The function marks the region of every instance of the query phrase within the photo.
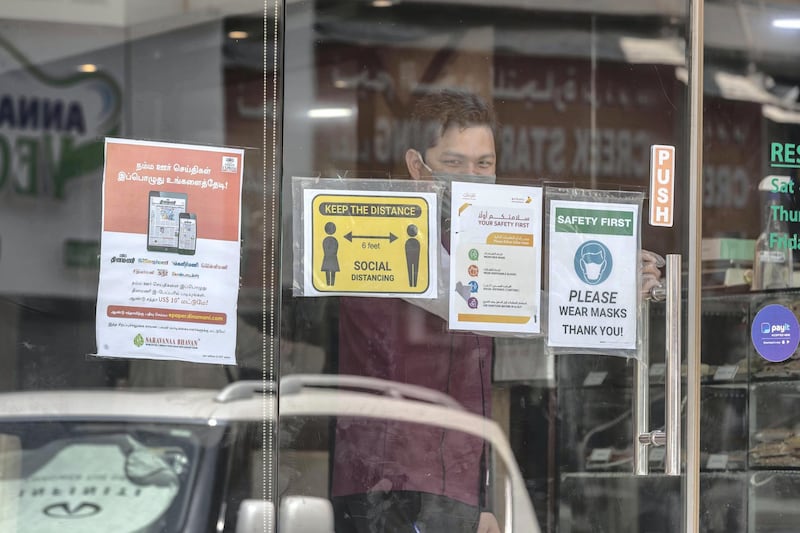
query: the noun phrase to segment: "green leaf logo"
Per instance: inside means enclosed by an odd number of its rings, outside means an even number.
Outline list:
[[[137,334],[133,341],[135,345],[135,346],[140,347],[144,344],[144,340],[141,334]]]

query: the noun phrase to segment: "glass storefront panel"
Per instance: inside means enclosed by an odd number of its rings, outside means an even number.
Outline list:
[[[694,2],[533,2],[295,0],[262,4],[249,1],[140,2],[10,1],[0,7],[0,351],[5,359],[0,381],[0,530],[263,531],[274,525],[273,505],[285,530],[352,531],[365,524],[391,531],[536,531],[677,531],[686,512],[697,512],[700,531],[780,531],[794,530],[796,342],[797,127],[796,6],[791,2],[706,2],[704,21],[690,18]],[[96,353],[106,138],[243,150],[238,297],[235,314],[235,366]],[[658,256],[682,255],[682,363],[671,377],[665,353],[676,338],[667,325],[670,306],[654,300],[641,307],[618,302],[625,289],[637,296],[667,274]],[[659,433],[669,422],[665,385],[685,379],[677,413],[685,442],[693,407],[685,392],[699,357],[699,456],[684,442],[680,477],[672,476]],[[673,226],[657,227],[647,220],[658,188],[651,184],[652,145],[674,146]],[[692,117],[691,26],[704,24],[704,108]],[[702,223],[693,236],[691,137],[702,124]],[[191,245],[176,256],[143,249],[113,259],[171,260],[176,270],[204,260]],[[463,211],[475,227],[500,223],[504,227],[474,246]],[[687,469],[699,464],[699,497],[687,508]],[[701,298],[697,354],[687,333],[694,300]],[[525,187],[520,205],[495,205],[504,186]],[[541,233],[510,230],[533,215]],[[164,337],[143,335],[130,344],[170,344]],[[200,245],[207,219],[182,209],[195,222]],[[271,425],[280,381],[281,425]],[[700,293],[691,284],[695,259],[700,262]],[[616,229],[595,229],[596,211]],[[694,238],[702,238],[701,257],[694,258]],[[207,311],[197,301],[180,312]],[[624,232],[632,209],[635,231]]]
[[[343,397],[360,393],[367,421],[357,425],[344,416],[313,433],[327,485],[315,496],[330,501],[337,532],[353,531],[352,516],[401,516],[424,532],[429,511],[406,508],[394,502],[396,495],[423,495],[476,508],[490,530],[522,531],[494,519],[509,510],[499,506],[484,478],[492,472],[481,449],[462,448],[461,477],[450,472],[449,454],[459,450],[442,427],[436,434],[398,422],[395,414],[370,409],[381,397],[404,398],[410,409],[422,399],[404,391],[404,385],[421,386],[439,393],[424,398],[429,403],[444,404],[442,392],[468,411],[498,423],[509,443],[542,531],[674,531],[680,527],[683,503],[680,478],[668,476],[655,448],[648,477],[634,476],[633,375],[642,352],[651,353],[651,365],[664,367],[665,306],[654,302],[638,323],[650,325],[650,344],[643,349],[602,349],[603,335],[614,336],[639,309],[619,306],[595,326],[602,292],[591,288],[608,269],[609,248],[592,248],[555,273],[549,258],[569,248],[565,236],[548,236],[550,210],[560,209],[555,190],[572,200],[598,201],[611,211],[621,209],[620,199],[650,192],[651,145],[675,146],[676,175],[687,176],[689,147],[688,16],[684,3],[595,2],[590,7],[570,2],[342,2],[318,0],[287,5],[287,38],[283,184],[283,267],[281,376],[324,373],[329,379],[300,386],[304,390],[337,388]],[[520,287],[519,278],[503,283],[479,277],[485,247],[474,248],[475,278],[450,285],[456,234],[449,181],[543,188],[541,257],[526,264],[525,275],[535,277],[541,261],[540,334],[495,335],[490,328],[454,329],[451,291],[476,307],[488,304],[483,290]],[[441,219],[432,233],[440,264],[433,265],[443,287],[431,301],[357,284],[361,281],[385,282],[406,275],[406,263],[395,259],[392,246],[406,245],[406,225],[367,217],[374,198],[405,194],[435,192]],[[675,186],[673,227],[649,226],[647,199],[636,216],[641,247],[657,255],[688,254],[688,187]],[[280,488],[309,467],[300,444],[282,449]],[[564,332],[589,338],[574,350],[548,346],[548,320],[564,320],[574,314]],[[652,430],[664,424],[663,380],[654,379],[649,410]],[[635,264],[628,279],[635,292],[653,279],[639,274],[636,248],[613,259]],[[554,285],[583,274],[573,296]],[[569,301],[555,310],[561,316],[548,318],[548,300]],[[712,492],[722,501],[738,491],[727,486]],[[450,108],[469,107],[467,119]]]
[[[278,322],[275,236],[271,229],[278,214],[275,168],[280,146],[278,100],[280,6],[250,1],[94,2],[47,0],[34,4],[13,0],[0,6],[0,357],[0,529],[4,531],[260,531],[273,519],[271,485],[276,439],[269,407],[275,403],[270,384],[275,374],[268,354],[275,352]],[[192,168],[193,162],[156,160],[154,146],[187,147],[200,151],[241,150],[243,165],[230,169],[232,190],[233,204],[205,202],[221,186],[220,169]],[[136,169],[104,178],[106,139],[145,144]],[[157,188],[169,179],[176,189],[195,188],[187,203],[159,211],[161,224],[148,219],[148,191]],[[107,255],[109,218],[131,220],[130,248]],[[147,230],[175,228],[196,221],[196,231],[158,238],[177,241],[171,250],[151,248]],[[117,320],[97,299],[104,297],[159,318]],[[118,352],[96,343],[101,328],[126,339],[127,348]],[[139,270],[105,283],[105,296],[98,293],[99,282],[111,264]],[[223,349],[209,348],[200,339],[209,333],[211,322],[230,340]],[[110,212],[106,185],[110,181],[131,184]],[[213,212],[234,238],[211,236],[213,218],[196,213]],[[223,355],[230,365],[207,362]]]
[[[703,116],[704,151],[702,208],[703,280],[702,334],[703,394],[712,398],[702,405],[706,426],[713,429],[714,435],[701,440],[701,479],[714,480],[733,475],[740,478],[736,519],[727,521],[729,531],[789,531],[796,528],[797,516],[785,499],[797,486],[795,398],[798,356],[792,330],[796,330],[797,294],[796,208],[797,164],[794,153],[797,140],[798,87],[800,80],[796,50],[798,7],[794,2],[772,1],[757,6],[714,1],[706,3],[705,46],[705,102]]]

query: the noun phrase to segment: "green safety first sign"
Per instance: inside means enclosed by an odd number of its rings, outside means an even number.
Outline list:
[[[552,200],[550,210],[549,237],[550,246],[549,263],[549,289],[548,346],[563,348],[635,350],[636,346],[638,296],[637,291],[638,234],[640,210],[638,204],[617,203],[581,202]]]

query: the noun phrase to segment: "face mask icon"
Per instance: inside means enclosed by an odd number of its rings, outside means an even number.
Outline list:
[[[580,246],[576,252],[574,259],[574,265],[577,276],[584,282],[590,285],[597,285],[605,281],[611,273],[612,265],[612,257],[610,252],[607,247],[598,241],[588,241]]]
[[[597,282],[601,275],[604,268],[607,265],[603,251],[601,250],[596,253],[585,253],[581,258],[581,265],[585,278],[590,282]]]

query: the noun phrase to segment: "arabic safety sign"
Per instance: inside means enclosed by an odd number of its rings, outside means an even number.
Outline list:
[[[435,298],[437,284],[435,264],[437,236],[436,193],[413,193],[348,191],[344,193],[309,189],[304,192],[304,282],[306,295],[327,295],[402,296],[410,298]]]
[[[540,333],[542,188],[487,184],[453,182],[452,189],[449,320],[449,328],[456,330],[534,334]]]
[[[637,295],[639,205],[622,203],[580,202],[552,200],[550,206],[549,240],[550,244],[549,269],[549,286],[548,345],[552,347],[633,350],[636,346],[638,293]]]

